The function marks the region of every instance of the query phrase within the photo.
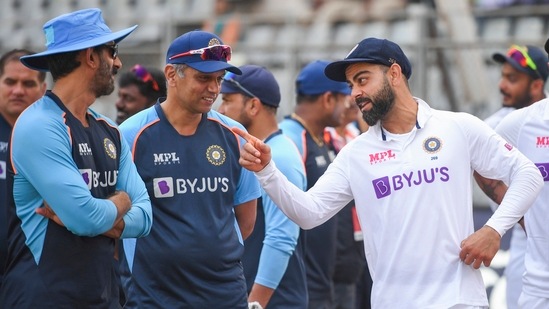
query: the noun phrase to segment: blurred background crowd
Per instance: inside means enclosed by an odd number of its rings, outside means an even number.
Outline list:
[[[492,53],[505,51],[512,44],[543,46],[549,34],[549,0],[360,0],[110,0],[0,0],[0,54],[15,48],[27,48],[38,52],[45,49],[42,25],[48,20],[61,14],[85,8],[96,7],[101,9],[107,23],[114,32],[138,23],[138,30],[120,44],[120,54],[124,65],[120,73],[130,71],[136,63],[162,69],[165,63],[165,52],[170,42],[182,33],[195,29],[204,29],[216,33],[233,48],[232,64],[238,66],[245,64],[255,64],[267,67],[275,76],[280,86],[282,98],[278,114],[280,118],[290,113],[294,106],[294,82],[297,74],[304,64],[316,59],[341,60],[355,44],[366,37],[387,38],[399,44],[411,60],[414,72],[410,80],[411,92],[424,99],[434,108],[469,112],[483,119],[495,112],[502,105],[498,86],[501,70],[500,65],[492,60]],[[485,283],[495,297],[503,291],[498,281],[507,256],[503,253],[497,255],[491,269],[485,269]],[[116,90],[112,95],[101,98],[91,107],[115,120],[117,94]],[[481,194],[476,194],[475,206],[487,208],[487,199]],[[491,300],[491,304],[497,304],[497,300]]]

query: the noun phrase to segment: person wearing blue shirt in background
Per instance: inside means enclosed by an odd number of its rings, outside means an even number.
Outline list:
[[[333,81],[324,76],[324,69],[330,62],[319,60],[310,63],[303,67],[296,79],[297,104],[292,115],[285,118],[279,125],[283,132],[291,138],[297,146],[305,166],[307,178],[307,188],[311,188],[328,167],[335,157],[335,153],[324,141],[325,128],[329,126],[334,127],[339,126],[342,120],[342,114],[345,110],[345,102],[349,100],[350,89],[346,83]],[[302,230],[300,238],[305,247],[305,260],[309,298],[309,309],[332,309],[333,284],[332,279],[336,263],[337,229],[337,218],[332,218],[321,225],[309,230]]]
[[[263,190],[258,207],[255,227],[253,233],[245,242],[245,250],[243,258],[244,273],[246,278],[250,303],[258,303],[262,308],[306,309],[308,300],[307,293],[305,268],[303,260],[303,248],[298,243],[300,228],[283,214]],[[250,133],[266,142],[272,149],[273,159],[287,178],[298,187],[306,190],[306,177],[303,162],[295,145],[278,127],[276,114],[281,98],[279,86],[273,74],[265,68],[257,65],[246,65],[239,67],[243,75],[226,74],[221,88],[222,102],[217,111],[241,123]]]
[[[123,284],[128,295],[127,308],[248,308],[247,295],[241,260],[244,251],[243,240],[252,233],[256,216],[256,204],[261,192],[255,175],[240,166],[238,162],[240,147],[244,141],[230,130],[235,126],[242,127],[239,123],[212,110],[212,106],[219,93],[225,71],[241,74],[239,69],[229,64],[232,48],[223,44],[220,38],[208,32],[196,30],[185,33],[174,40],[168,48],[164,72],[167,82],[167,98],[127,119],[120,128],[132,147],[134,161],[151,197],[155,224],[148,237],[135,240],[124,240],[122,268]]]
[[[17,118],[23,111],[26,108],[40,98],[46,90],[45,73],[29,69],[19,61],[20,57],[26,55],[33,54],[34,52],[22,49],[15,49],[6,53],[0,57],[0,287],[2,280],[7,254],[7,205],[8,201],[7,196],[7,175],[8,147],[10,140],[12,128]]]
[[[29,68],[50,72],[55,83],[52,89],[20,115],[13,129],[8,179],[8,221],[8,260],[0,297],[0,308],[119,308],[119,278],[115,261],[117,238],[147,236],[152,224],[151,204],[145,187],[131,159],[130,149],[113,122],[89,108],[98,97],[112,93],[114,89],[114,76],[122,64],[117,55],[117,44],[134,30],[137,26],[113,33],[105,24],[99,9],[87,9],[62,15],[47,22],[43,27],[46,38],[47,51],[21,57],[21,62]]]

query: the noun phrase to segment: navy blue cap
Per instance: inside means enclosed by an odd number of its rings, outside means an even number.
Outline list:
[[[217,45],[224,45],[221,39],[216,35],[212,33],[200,30],[193,30],[182,35],[175,39],[170,45],[167,52],[166,59],[166,64],[185,64],[192,68],[204,73],[211,73],[222,70],[226,70],[237,74],[241,74],[241,71],[236,67],[228,63],[227,60],[222,58],[217,60],[203,59],[200,54],[194,54],[183,56],[179,56],[179,55],[187,52],[199,50],[203,48],[211,47]]]
[[[334,62],[329,64],[325,71],[326,76],[332,80],[341,81],[346,81],[345,71],[350,64],[362,62],[374,63],[389,66],[396,63],[400,66],[403,74],[409,79],[412,73],[411,64],[399,45],[391,41],[385,39],[371,38],[366,38],[356,45],[343,60]]]
[[[221,93],[239,93],[250,96],[250,94],[257,98],[264,104],[275,107],[279,106],[281,99],[281,97],[279,85],[272,73],[263,67],[255,65],[244,65],[238,68],[242,71],[242,75],[227,74],[221,88]]]
[[[47,56],[55,54],[75,51],[97,46],[111,42],[117,43],[126,37],[137,28],[138,25],[113,33],[105,23],[100,10],[96,8],[92,8],[61,15],[45,23],[43,29],[45,36],[47,49],[42,52],[21,57],[20,60],[24,65],[32,69],[43,71],[49,71],[46,59]]]
[[[324,60],[318,60],[310,63],[303,67],[296,79],[296,93],[299,95],[316,95],[328,92],[333,92],[350,95],[351,91],[347,83],[345,82],[335,81],[327,78],[324,72],[327,66],[331,62]]]
[[[536,79],[540,78],[546,81],[548,76],[549,76],[548,59],[547,55],[540,48],[533,46],[529,45],[523,46],[518,45],[514,45],[508,50],[507,54],[496,53],[492,56],[493,60],[501,64],[506,62],[510,64],[514,68],[519,71],[527,74],[533,78]],[[532,60],[536,67],[536,71],[527,65],[527,63],[520,63],[518,59],[513,58],[514,53],[517,53],[517,49],[521,53],[525,51]]]

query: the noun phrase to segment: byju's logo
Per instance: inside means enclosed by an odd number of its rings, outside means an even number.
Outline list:
[[[439,167],[426,170],[413,171],[408,173],[391,176],[385,176],[372,181],[373,187],[377,198],[380,199],[391,195],[393,191],[397,191],[406,187],[419,186],[426,183],[432,183],[438,180],[439,181],[446,182],[450,179],[448,167]]]
[[[80,156],[90,156],[92,155],[92,151],[91,149],[87,143],[79,143],[78,146]]]
[[[395,159],[396,157],[396,155],[391,151],[393,150],[388,150],[386,151],[380,152],[372,154],[369,154],[370,162],[371,165],[383,162],[391,159]]]
[[[154,196],[157,198],[162,198],[173,197],[174,195],[173,177],[163,177],[161,178],[154,178],[153,181]]]
[[[535,163],[535,164],[538,168],[545,182],[549,181],[549,163]]]
[[[91,169],[79,169],[83,179],[87,185],[89,190],[93,188],[101,187],[104,188],[111,187],[115,186],[117,182],[118,170],[98,172]]]
[[[176,153],[177,152],[173,152],[169,153],[158,153],[160,154],[154,153],[154,157],[154,165],[163,165],[180,164],[180,159]]]

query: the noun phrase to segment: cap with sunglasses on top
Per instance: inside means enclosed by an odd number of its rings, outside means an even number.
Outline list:
[[[81,50],[92,47],[103,45],[114,41],[114,45],[108,45],[114,58],[117,56],[117,48],[116,44],[126,37],[137,28],[137,24],[131,27],[117,32],[112,32],[106,24],[99,9],[92,8],[61,15],[45,23],[43,29],[46,40],[46,50],[42,52],[31,55],[24,56],[20,58],[21,62],[29,68],[41,71],[49,71],[48,65],[46,59],[50,55]]]
[[[498,53],[493,54],[492,58],[495,61],[502,64],[506,62],[510,64],[514,68],[519,71],[525,73],[535,79],[541,78],[545,82],[549,74],[548,63],[548,57],[541,49],[530,45],[523,46],[517,45],[512,45],[509,49],[506,54]]]
[[[170,45],[167,52],[166,59],[166,64],[185,64],[194,69],[204,73],[210,73],[225,70],[241,75],[241,70],[227,62],[231,59],[231,47],[224,44],[218,36],[212,33],[200,30],[193,30],[182,35],[175,39]]]
[[[262,104],[268,105],[274,107],[278,107],[280,103],[281,97],[279,85],[272,73],[263,67],[255,65],[244,65],[238,68],[242,71],[242,75],[236,75],[230,71],[225,75],[221,90],[221,94],[240,93],[252,98],[256,97],[260,100]]]

